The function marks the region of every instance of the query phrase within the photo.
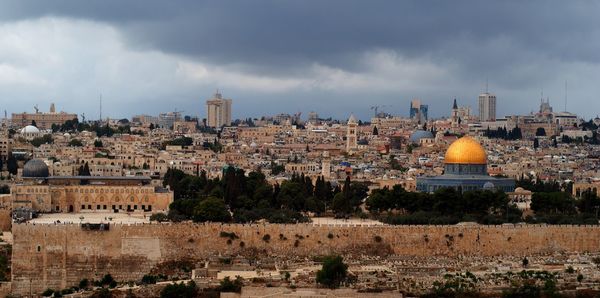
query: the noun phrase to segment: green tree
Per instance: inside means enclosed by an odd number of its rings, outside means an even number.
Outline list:
[[[231,222],[231,216],[224,201],[221,199],[213,197],[208,197],[202,201],[194,208],[193,215],[193,220],[196,222]]]
[[[341,256],[329,256],[325,258],[321,270],[317,271],[316,280],[318,283],[330,288],[338,288],[342,282],[344,282],[347,278],[347,274],[348,265],[345,264]]]
[[[91,173],[88,162],[85,163],[85,164],[78,169],[78,175],[81,176],[91,176]]]
[[[186,284],[182,283],[176,283],[167,285],[160,293],[160,298],[193,298],[197,297],[198,293],[198,289],[196,285],[192,280]]]
[[[535,135],[538,136],[546,136],[546,132],[544,128],[542,127],[538,127],[536,130],[536,131]]]
[[[11,154],[10,154],[7,161],[7,169],[9,173],[13,175],[17,175],[18,171],[18,166],[16,158]]]
[[[82,147],[83,145],[83,143],[78,139],[73,139],[69,142],[69,146],[74,147]]]
[[[94,141],[94,147],[98,148],[102,148],[103,146],[103,142],[100,140],[98,139]]]
[[[241,290],[243,283],[242,278],[238,276],[236,279],[232,281],[229,277],[225,277],[220,283],[219,288],[218,286],[218,291],[223,292],[234,292],[238,293],[242,291]]]

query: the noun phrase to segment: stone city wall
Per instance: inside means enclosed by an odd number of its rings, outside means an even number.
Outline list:
[[[538,225],[504,226],[319,226],[310,224],[288,225],[268,224],[252,225],[182,224],[111,225],[109,231],[89,231],[76,224],[41,225],[25,224],[15,224],[12,228],[14,239],[12,263],[12,289],[15,294],[38,293],[48,288],[61,289],[76,285],[83,278],[99,280],[105,274],[110,273],[118,281],[131,281],[138,280],[162,262],[185,259],[199,260],[218,255],[260,255],[296,257],[331,254],[392,254],[414,256],[443,255],[455,256],[462,255],[483,256],[506,255],[530,255],[563,251],[576,252],[600,252],[600,227],[588,226],[544,226]],[[220,236],[221,232],[234,233],[239,237],[228,242],[229,238]]]

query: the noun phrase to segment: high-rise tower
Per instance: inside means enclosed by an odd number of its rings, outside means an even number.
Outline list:
[[[480,94],[478,99],[479,107],[479,121],[495,121],[496,117],[496,96],[486,91],[486,92]]]
[[[231,124],[231,109],[232,99],[223,99],[222,94],[217,91],[212,98],[206,101],[207,115],[207,125],[211,127],[219,127]]]

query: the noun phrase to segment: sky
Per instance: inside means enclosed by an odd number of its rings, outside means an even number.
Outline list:
[[[86,115],[86,119],[98,119],[102,97],[103,117],[120,118],[178,110],[187,115],[205,117],[205,102],[217,89],[227,98],[232,98],[234,119],[276,114],[317,111],[322,118],[346,119],[351,113],[364,120],[371,119],[373,105],[392,115],[408,116],[410,99],[417,98],[429,105],[430,117],[448,116],[454,98],[477,113],[477,95],[487,89],[497,96],[497,116],[537,112],[542,94],[558,112],[568,110],[588,119],[600,114],[600,1],[528,0],[486,1],[482,0],[420,1],[373,0],[365,1],[344,0],[160,1],[150,0],[56,1],[0,0],[0,111],[15,112],[33,111],[36,105],[45,112],[53,101],[59,110]]]

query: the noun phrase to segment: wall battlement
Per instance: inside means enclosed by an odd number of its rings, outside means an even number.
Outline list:
[[[108,272],[118,281],[138,281],[158,264],[167,261],[186,259],[200,260],[219,255],[233,255],[253,253],[260,253],[272,256],[293,257],[332,254],[392,254],[410,256],[457,256],[461,255],[480,256],[513,255],[522,256],[565,251],[570,252],[600,252],[600,226],[547,226],[543,225],[471,226],[320,226],[309,224],[288,225],[270,224],[249,225],[235,224],[201,224],[181,223],[176,224],[112,225],[108,231],[85,230],[78,224],[37,225],[29,224],[14,224],[12,228],[14,239],[12,263],[12,291],[16,294],[38,293],[48,288],[61,289],[76,285],[82,278],[99,279]],[[227,243],[229,238],[220,236],[221,232],[234,233],[238,237]]]

